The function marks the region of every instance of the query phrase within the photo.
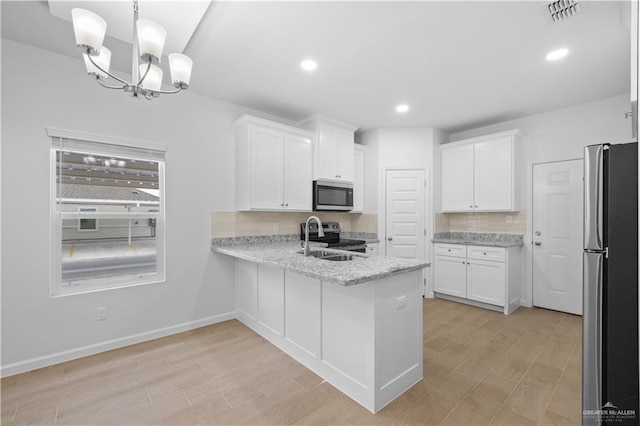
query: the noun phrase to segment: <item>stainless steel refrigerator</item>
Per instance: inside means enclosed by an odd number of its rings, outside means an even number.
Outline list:
[[[593,145],[585,147],[584,168],[585,205],[584,209],[583,312],[583,424],[636,424],[640,423],[639,401],[638,312],[638,143]]]

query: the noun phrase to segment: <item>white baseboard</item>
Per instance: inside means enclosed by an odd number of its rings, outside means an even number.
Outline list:
[[[197,320],[149,331],[78,348],[4,365],[0,369],[0,377],[6,377],[44,367],[50,366],[75,359],[147,341],[214,324],[236,318],[236,311],[225,313]]]

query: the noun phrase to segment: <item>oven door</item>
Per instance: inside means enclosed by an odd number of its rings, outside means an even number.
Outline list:
[[[313,211],[349,211],[353,209],[353,184],[344,182],[336,182],[317,180],[313,182]]]

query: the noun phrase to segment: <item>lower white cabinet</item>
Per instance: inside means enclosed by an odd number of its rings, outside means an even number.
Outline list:
[[[467,272],[466,263],[466,257],[461,258],[436,255],[434,265],[434,290],[437,292],[454,296],[466,298],[467,293],[466,286],[467,288],[466,277]]]
[[[436,243],[434,247],[434,291],[439,297],[467,303],[502,311],[507,315],[518,307],[520,298],[519,269],[519,253],[520,247],[494,247]]]

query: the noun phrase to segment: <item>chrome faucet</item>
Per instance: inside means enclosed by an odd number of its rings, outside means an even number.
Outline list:
[[[305,229],[304,252],[304,256],[310,256],[309,243],[309,224],[312,219],[316,221],[318,225],[318,237],[324,237],[323,226],[319,218],[315,216],[311,216],[306,220]]]

